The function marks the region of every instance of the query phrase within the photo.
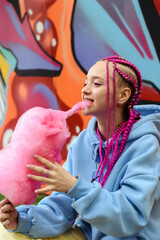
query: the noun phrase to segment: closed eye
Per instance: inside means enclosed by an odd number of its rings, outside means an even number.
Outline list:
[[[104,81],[100,80],[102,79],[97,78],[93,80],[95,81],[93,82],[95,86],[99,86],[104,85]]]
[[[101,84],[99,83],[94,83],[95,86],[101,86]]]

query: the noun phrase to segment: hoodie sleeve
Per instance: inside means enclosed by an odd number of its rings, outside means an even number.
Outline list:
[[[74,223],[77,216],[77,212],[75,210],[71,205],[72,205],[73,199],[69,196],[63,193],[53,192],[51,195],[42,199],[37,206],[35,205],[22,205],[17,207],[18,213],[19,211],[18,227],[15,231],[15,232],[19,232],[24,234],[30,237],[35,238],[52,237],[57,236],[63,233],[69,229],[70,228],[71,228]],[[67,163],[63,167],[71,173],[71,167],[69,167]]]
[[[83,220],[95,226],[100,231],[107,235],[122,237],[132,236],[139,231],[148,223],[153,205],[158,200],[157,191],[159,185],[160,167],[160,154],[159,143],[155,137],[150,135],[144,136],[133,145],[125,156],[129,158],[134,155],[134,159],[127,160],[123,170],[124,172],[119,183],[119,189],[116,191],[110,192],[104,188],[102,189],[101,185],[97,182],[91,183],[87,182],[79,176],[77,183],[74,186],[67,194],[75,199],[72,206],[79,214]],[[139,147],[141,142],[145,147]],[[136,155],[132,153],[136,153],[136,149],[138,149]],[[123,169],[119,169],[120,172]]]
[[[52,195],[44,198],[45,199],[41,200],[37,206],[33,205],[22,205],[17,207],[18,213],[19,211],[18,227],[15,231],[15,232],[19,232],[24,234],[30,237],[37,238],[42,237],[40,238],[46,237],[57,236],[61,234],[70,228],[71,228],[76,218],[77,213],[76,212],[71,206],[71,205],[73,201],[71,197],[64,195],[66,194],[56,193],[52,193]]]

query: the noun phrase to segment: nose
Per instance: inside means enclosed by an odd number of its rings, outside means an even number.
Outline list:
[[[82,99],[83,99],[85,95],[89,95],[90,93],[90,92],[89,88],[86,88],[86,86],[82,89],[81,94]]]
[[[83,94],[90,94],[91,91],[88,85],[85,85],[81,91],[83,96]]]

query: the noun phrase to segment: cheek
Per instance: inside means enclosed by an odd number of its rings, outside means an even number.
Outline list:
[[[97,95],[97,101],[104,105],[107,105],[107,92],[106,91],[102,91],[98,93],[100,94]]]
[[[103,86],[104,87],[98,87],[93,90],[92,91],[95,97],[96,95],[97,99],[98,97],[103,96],[104,98],[107,97],[107,88]]]

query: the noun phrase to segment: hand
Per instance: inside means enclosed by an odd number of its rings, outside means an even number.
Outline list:
[[[17,228],[18,224],[18,212],[11,202],[7,199],[3,199],[5,200],[0,201],[0,221],[6,229],[11,230],[15,230]]]
[[[35,171],[45,176],[42,177],[42,176],[33,175],[29,174],[28,177],[34,180],[42,182],[47,184],[47,187],[40,189],[35,190],[36,193],[44,193],[48,191],[66,192],[70,190],[75,184],[77,180],[78,179],[74,177],[66,170],[60,165],[56,162],[53,163],[44,158],[37,156],[34,155],[35,158],[45,166],[46,167],[41,167],[34,165],[27,165],[28,168]]]

